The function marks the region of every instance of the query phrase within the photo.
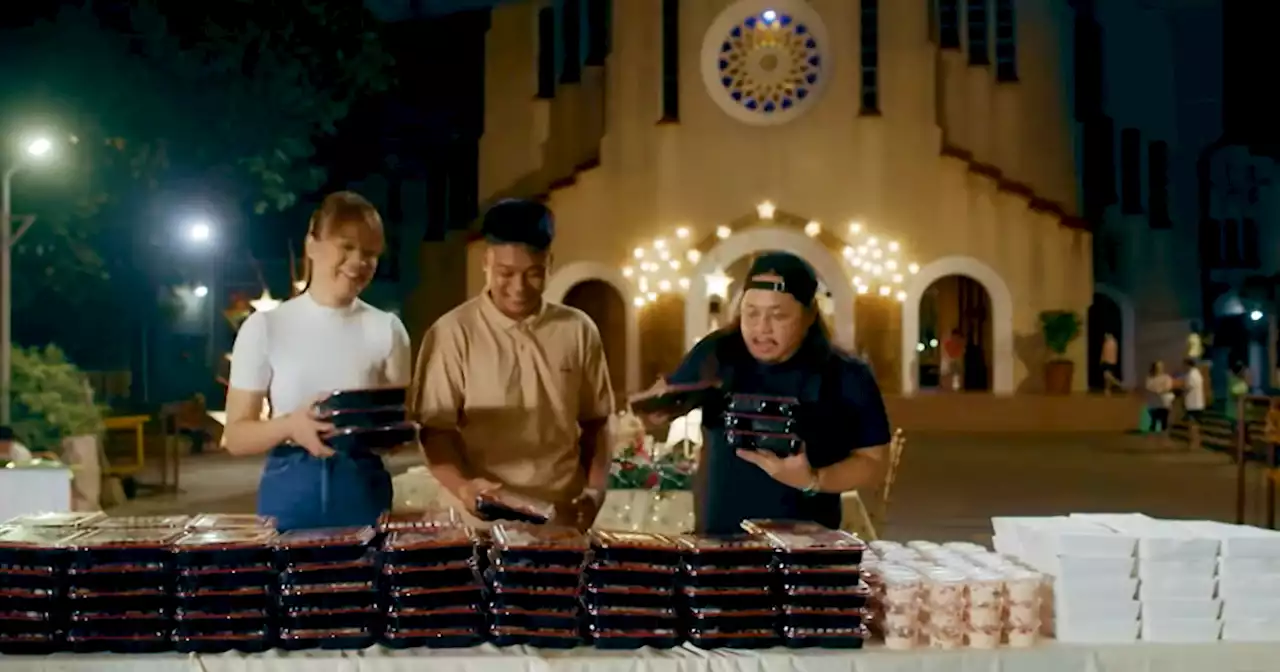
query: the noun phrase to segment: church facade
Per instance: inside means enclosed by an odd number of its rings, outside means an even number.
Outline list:
[[[942,348],[955,335],[965,342],[963,388],[1005,394],[1042,391],[1048,358],[1039,319],[1047,310],[1087,314],[1094,293],[1092,233],[1077,213],[1076,147],[1070,97],[1070,9],[1054,0],[892,0],[614,0],[611,4],[569,1],[552,6],[532,1],[494,8],[486,40],[485,127],[480,149],[479,190],[482,204],[511,196],[544,196],[558,219],[548,298],[581,307],[599,323],[619,390],[636,390],[672,368],[690,345],[729,318],[735,290],[752,255],[767,250],[789,250],[809,260],[824,283],[821,306],[840,344],[866,356],[886,392],[906,394],[944,384],[938,372]],[[1073,389],[1087,385],[1083,326],[1065,355],[1075,363]],[[468,292],[479,292],[482,282],[479,246],[470,247],[467,260]]]

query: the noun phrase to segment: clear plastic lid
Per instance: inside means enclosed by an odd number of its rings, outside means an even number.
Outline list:
[[[987,553],[991,552],[984,546],[971,542],[959,541],[945,542],[942,547],[955,552],[967,554],[982,553]]]
[[[482,493],[477,498],[477,507],[485,506],[505,509],[522,514],[529,517],[548,521],[554,519],[556,514],[556,508],[554,503],[523,495],[503,489]]]
[[[190,520],[187,527],[191,529],[214,529],[265,528],[274,529],[277,522],[275,518],[268,516],[261,516],[253,514],[202,514]]]
[[[593,546],[609,549],[630,549],[676,551],[680,549],[676,540],[668,536],[654,533],[593,530],[590,534],[590,541]]]
[[[825,529],[821,531],[808,532],[792,531],[772,531],[765,533],[766,537],[774,547],[785,553],[828,552],[862,553],[865,549],[865,545],[857,535],[845,531]]]
[[[157,548],[170,546],[184,531],[170,528],[120,528],[118,529],[100,529],[90,530],[75,538],[73,545],[79,549],[101,549],[115,547],[124,548],[133,547]]]
[[[815,522],[789,519],[749,519],[742,522],[741,526],[744,531],[751,534],[765,534],[771,532],[784,532],[792,534],[813,534],[830,531],[832,529]]]
[[[366,545],[372,541],[376,534],[373,527],[349,527],[345,528],[327,528],[286,532],[278,536],[276,540],[276,547],[282,549],[313,548]]]
[[[443,508],[434,510],[421,510],[383,513],[378,522],[378,529],[383,532],[404,530],[427,529],[440,527],[459,526],[462,522],[455,511],[449,508]]]
[[[512,523],[502,523],[492,527],[491,531],[494,547],[501,551],[535,550],[578,551],[586,552],[589,546],[587,538],[575,529],[566,527]]]
[[[391,532],[387,537],[383,545],[384,550],[393,551],[438,549],[464,547],[474,545],[474,538],[470,529],[465,527],[451,527],[424,528]]]
[[[190,531],[174,541],[175,550],[180,552],[251,547],[264,547],[270,544],[275,537],[275,533],[271,530],[252,528],[232,528],[230,529],[207,529]]]
[[[12,525],[32,527],[62,527],[81,528],[90,526],[106,518],[106,514],[100,511],[95,512],[44,512],[28,514],[16,517],[6,522],[5,525]]]
[[[694,554],[713,552],[752,552],[771,551],[773,546],[764,538],[749,534],[735,534],[733,535],[682,535],[678,540],[682,550]]]
[[[59,527],[9,527],[0,529],[0,548],[19,549],[51,549],[64,548],[84,532],[73,528]]]
[[[953,568],[941,567],[933,567],[925,572],[926,578],[931,582],[937,584],[963,584],[968,581],[968,577],[965,572]]]
[[[108,517],[95,523],[94,527],[100,529],[146,529],[150,528],[161,529],[184,529],[191,520],[190,516],[180,515],[172,515],[170,516],[136,516]]]

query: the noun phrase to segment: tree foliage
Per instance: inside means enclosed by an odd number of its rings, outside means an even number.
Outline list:
[[[7,84],[0,100],[0,122],[11,139],[25,128],[53,129],[69,143],[60,150],[56,165],[23,171],[15,180],[15,211],[38,214],[39,221],[23,239],[15,261],[15,310],[90,307],[102,297],[93,295],[116,269],[132,266],[142,230],[157,230],[161,219],[175,216],[175,203],[214,202],[219,215],[234,219],[242,212],[268,213],[284,210],[322,183],[325,172],[313,163],[316,139],[332,133],[361,98],[387,87],[391,61],[361,3],[344,0],[231,0],[195,5],[174,0],[135,0],[131,2],[77,2],[24,29],[8,31],[0,77]]]
[[[99,435],[103,429],[103,410],[93,403],[85,374],[68,360],[61,350],[51,345],[45,348],[13,349],[13,426],[16,435],[33,451],[58,452],[63,439],[83,435]]]

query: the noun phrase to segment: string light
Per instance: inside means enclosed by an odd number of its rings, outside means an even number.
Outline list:
[[[776,211],[776,207],[772,202],[765,200],[757,206],[757,214],[760,220],[773,220]]]
[[[821,230],[821,225],[815,221],[809,221],[804,228],[804,233],[811,238],[820,234]]]

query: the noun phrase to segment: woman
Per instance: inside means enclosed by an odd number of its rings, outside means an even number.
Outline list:
[[[1247,426],[1247,408],[1245,414],[1241,414],[1240,401],[1248,395],[1250,390],[1249,369],[1244,363],[1239,361],[1233,364],[1228,374],[1227,387],[1228,395],[1225,406],[1225,417],[1230,421],[1233,433],[1231,438],[1233,442],[1241,432],[1245,431],[1245,440],[1248,440],[1247,432],[1243,429]]]
[[[334,453],[322,439],[333,427],[313,414],[312,404],[332,390],[408,385],[411,373],[410,340],[401,320],[358,299],[359,294],[369,285],[385,245],[382,222],[376,209],[364,198],[350,191],[329,195],[313,215],[305,242],[307,285],[305,292],[266,313],[254,313],[243,323],[233,348],[227,406],[226,446],[233,455],[270,453],[260,482],[258,513],[276,518],[281,530],[373,524],[391,504],[391,479],[380,457],[372,453]],[[273,418],[262,420],[263,402],[269,397]]]
[[[731,449],[724,430],[724,401],[711,402],[702,412],[704,437],[696,491],[699,531],[715,534],[735,533],[744,519],[766,518],[814,521],[835,529],[841,522],[840,492],[881,485],[890,430],[881,394],[866,364],[833,348],[814,299],[818,286],[816,274],[806,261],[788,253],[772,252],[758,257],[751,267],[734,322],[700,341],[663,385],[718,381],[725,393],[753,394],[799,398],[802,410],[797,433],[805,444],[802,454],[782,459],[769,452]],[[661,422],[664,418],[648,417],[649,422]]]
[[[1150,420],[1149,431],[1160,439],[1162,443],[1166,440],[1169,427],[1170,410],[1175,399],[1173,378],[1166,372],[1162,361],[1157,360],[1151,365],[1146,383],[1148,416]]]

